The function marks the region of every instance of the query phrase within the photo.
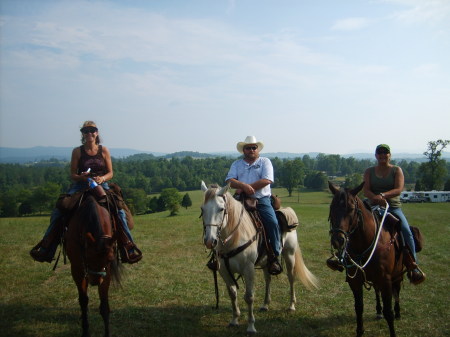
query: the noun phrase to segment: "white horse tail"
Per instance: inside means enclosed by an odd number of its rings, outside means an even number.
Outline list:
[[[309,270],[304,263],[300,246],[297,245],[297,247],[295,253],[294,275],[310,290],[314,289],[312,288],[318,289],[318,280]]]

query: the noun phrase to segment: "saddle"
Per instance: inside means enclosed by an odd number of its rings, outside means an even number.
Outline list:
[[[395,216],[391,213],[387,213],[383,226],[390,232],[392,239],[398,252],[403,251],[403,262],[408,271],[417,268],[417,264],[415,262],[412,254],[409,247],[405,243],[402,233],[401,234],[400,220]],[[423,247],[423,237],[418,227],[410,226],[410,229],[413,235],[415,246],[415,252],[420,252]],[[379,206],[370,206],[366,200],[364,200],[364,205],[370,209],[376,220],[379,225],[384,215],[385,209]]]

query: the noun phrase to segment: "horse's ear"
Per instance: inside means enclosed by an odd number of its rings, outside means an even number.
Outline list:
[[[206,192],[207,188],[206,184],[205,184],[203,180],[201,183],[201,190],[204,192]]]
[[[91,232],[87,232],[86,235],[87,238],[93,243],[95,243],[96,240],[95,239]]]
[[[217,194],[220,196],[224,195],[230,188],[230,183],[228,183],[228,184],[221,188],[219,192]]]
[[[329,181],[328,182],[329,188],[330,190],[333,194],[334,196],[339,190],[339,189]]]
[[[363,181],[360,185],[350,191],[350,193],[354,196],[355,196],[361,191],[363,187],[365,182]]]

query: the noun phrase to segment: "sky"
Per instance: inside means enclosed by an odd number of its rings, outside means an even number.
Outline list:
[[[373,151],[378,143],[388,143],[393,152],[420,153],[426,151],[428,142],[450,138],[450,0],[164,0],[69,0],[0,0],[0,146],[18,148],[41,146],[78,146],[81,142],[79,128],[85,120],[94,120],[98,125],[103,144],[110,148],[124,148],[167,153],[182,151],[212,152],[235,151],[237,143],[252,135],[264,143],[264,151],[273,152],[344,154]]]

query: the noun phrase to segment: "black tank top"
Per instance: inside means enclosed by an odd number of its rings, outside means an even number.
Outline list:
[[[90,167],[92,176],[101,176],[106,174],[106,163],[102,155],[102,145],[99,145],[98,150],[96,155],[92,156],[88,155],[85,150],[84,145],[80,146],[81,155],[78,164],[78,175],[82,172],[86,172]]]

